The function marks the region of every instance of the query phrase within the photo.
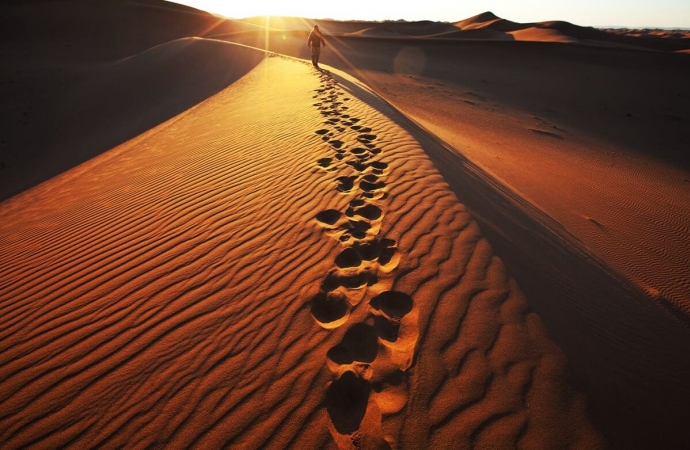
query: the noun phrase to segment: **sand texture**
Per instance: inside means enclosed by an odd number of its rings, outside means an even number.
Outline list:
[[[684,37],[650,30],[601,31],[561,22],[519,24],[485,13],[456,23],[320,21],[328,40],[320,71],[310,65],[304,35],[314,21],[292,18],[224,20],[193,9],[156,1],[68,2],[12,2],[2,15],[2,108],[0,208],[0,448],[477,449],[684,449],[690,444],[687,428],[690,362],[690,210],[688,144],[690,59],[683,53]]]

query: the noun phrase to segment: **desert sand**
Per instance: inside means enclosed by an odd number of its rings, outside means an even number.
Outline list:
[[[2,112],[0,237],[0,448],[453,448],[687,448],[690,359],[690,165],[687,157],[690,59],[683,35],[597,30],[560,22],[517,24],[487,13],[455,23],[379,23],[318,21],[327,38],[320,71],[309,64],[305,38],[314,20],[287,18],[227,20],[171,3],[150,0],[103,2],[19,2],[3,8]]]

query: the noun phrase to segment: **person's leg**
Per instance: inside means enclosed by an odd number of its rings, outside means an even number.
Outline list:
[[[319,60],[321,49],[320,45],[315,47],[313,47],[313,51],[314,65],[318,67]]]

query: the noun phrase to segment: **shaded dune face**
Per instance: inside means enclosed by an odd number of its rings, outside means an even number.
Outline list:
[[[389,107],[347,76],[316,71],[304,62],[271,56],[243,78],[198,106],[91,161],[0,205],[2,252],[0,256],[0,447],[77,447],[322,448],[600,448],[602,440],[586,418],[584,398],[568,385],[564,358],[466,209],[458,202],[412,135],[381,112]]]

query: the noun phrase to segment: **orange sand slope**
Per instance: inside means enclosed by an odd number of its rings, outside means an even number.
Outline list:
[[[272,56],[221,93],[113,150],[1,204],[0,310],[2,314],[0,366],[1,447],[112,447],[293,448],[509,448],[602,447],[601,439],[586,419],[584,398],[569,388],[562,355],[464,207],[460,204],[409,131],[389,119],[383,102],[376,108],[361,99],[362,86],[342,74],[319,73],[301,61]]]

